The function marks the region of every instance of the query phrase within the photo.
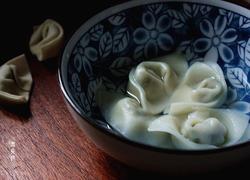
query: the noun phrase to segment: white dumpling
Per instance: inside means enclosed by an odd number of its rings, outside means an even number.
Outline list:
[[[134,69],[130,72],[129,77],[129,81],[127,90],[130,95],[138,100],[141,104],[144,111],[153,114],[157,114],[161,112],[164,108],[166,102],[173,92],[177,85],[177,81],[178,77],[168,64],[161,62],[153,62],[144,62],[140,64]]]
[[[227,134],[228,133],[226,128],[218,119],[213,117],[214,116],[210,116],[210,113],[206,111],[196,111],[189,114],[181,129],[181,133],[187,138],[192,141],[196,143],[203,144],[207,144],[216,146],[220,146],[226,142]]]
[[[167,106],[164,112],[168,114],[170,104],[178,102],[195,104],[196,105],[200,105],[208,107],[220,107],[224,103],[227,96],[227,87],[222,70],[216,63],[203,63],[197,62],[192,65],[188,70],[185,75],[182,81],[176,89],[169,101]]]
[[[162,147],[170,147],[169,143],[170,142],[170,136],[164,133],[148,133],[148,125],[158,116],[153,116],[144,112],[141,107],[138,101],[132,98],[126,97],[122,97],[114,92],[112,93],[105,91],[99,91],[97,97],[97,102],[105,119],[106,119],[109,124],[124,136],[135,141],[143,143],[150,145]]]
[[[215,148],[215,146],[206,144],[198,144],[194,142],[191,141],[183,136],[179,130],[176,121],[178,121],[179,120],[174,117],[169,115],[164,115],[153,121],[149,126],[148,131],[151,132],[164,132],[170,135],[171,135],[171,142],[174,146],[174,148],[183,149],[208,149]]]
[[[41,25],[34,28],[34,31],[30,39],[29,45],[31,50],[32,54],[36,55],[39,61],[41,61],[58,56],[59,53],[63,44],[63,39],[64,33],[63,29],[61,25],[55,21],[50,19],[45,20]]]
[[[195,106],[191,106],[187,104],[172,104],[169,115],[162,116],[154,121],[150,124],[148,130],[152,132],[165,132],[168,134],[172,135],[172,142],[176,148],[183,149],[208,149],[229,146],[235,144],[240,141],[240,140],[245,133],[248,123],[249,117],[241,112],[227,109],[214,109],[202,107]]]
[[[142,107],[144,111],[152,114],[156,114],[160,113],[165,109],[166,103],[169,99],[178,84],[188,69],[188,65],[186,60],[184,56],[178,53],[158,58],[147,62],[143,62],[130,72],[129,77],[129,81],[127,90],[129,94],[140,102]]]

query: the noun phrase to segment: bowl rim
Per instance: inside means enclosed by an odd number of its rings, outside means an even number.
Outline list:
[[[221,8],[226,9],[240,15],[245,17],[250,18],[250,11],[244,7],[230,2],[213,0],[208,1],[204,0],[135,0],[116,5],[108,8],[98,13],[90,18],[79,27],[65,44],[59,59],[58,71],[58,75],[59,85],[62,92],[65,100],[70,106],[83,120],[96,129],[100,131],[108,136],[128,145],[135,147],[140,148],[151,151],[163,153],[183,155],[199,155],[221,153],[227,151],[232,151],[239,148],[250,147],[250,140],[242,143],[226,147],[215,149],[194,150],[176,149],[170,149],[153,146],[138,142],[132,140],[125,137],[119,136],[109,131],[105,128],[93,122],[86,116],[83,113],[75,104],[73,98],[67,89],[64,81],[67,76],[63,77],[66,72],[62,67],[66,60],[70,58],[69,54],[78,40],[78,37],[85,33],[92,27],[97,23],[114,14],[129,8],[133,8],[138,6],[147,5],[152,3],[173,2],[189,3],[188,2],[194,3],[208,5]]]

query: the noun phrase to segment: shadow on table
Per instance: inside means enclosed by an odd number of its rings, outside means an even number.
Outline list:
[[[19,118],[12,118],[14,119],[18,119],[23,122],[28,122],[29,119],[32,115],[30,109],[30,107],[29,102],[28,104],[22,105],[9,106],[7,105],[0,105],[0,108],[5,115],[13,117],[11,116],[16,116]]]

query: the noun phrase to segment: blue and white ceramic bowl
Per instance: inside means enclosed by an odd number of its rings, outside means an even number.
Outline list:
[[[183,0],[135,0],[111,8],[95,16],[81,26],[68,43],[64,51],[59,69],[61,87],[70,110],[83,130],[93,141],[97,146],[115,158],[131,166],[148,170],[179,172],[202,171],[213,169],[241,161],[250,156],[250,141],[235,146],[215,150],[191,151],[161,149],[156,147],[152,147],[131,141],[122,137],[110,127],[102,116],[95,101],[96,88],[102,84],[108,89],[124,92],[126,85],[129,70],[140,62],[147,59],[168,54],[178,49],[186,55],[186,60],[190,63],[197,61],[201,61],[205,58],[215,61],[220,65],[224,72],[229,89],[228,105],[250,115],[250,11],[246,9],[230,3],[221,1]]]

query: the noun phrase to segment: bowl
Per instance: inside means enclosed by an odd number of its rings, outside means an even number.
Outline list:
[[[199,172],[209,171],[238,163],[250,157],[250,134],[245,142],[229,147],[213,150],[192,151],[182,150],[174,150],[155,147],[132,141],[122,136],[105,121],[95,100],[96,90],[100,85],[116,91],[125,91],[129,70],[144,60],[169,54],[177,50],[182,52],[189,64],[206,59],[217,62],[223,70],[229,89],[230,107],[250,115],[250,39],[250,11],[234,4],[222,1],[178,0],[134,0],[108,9],[91,18],[78,29],[67,44],[64,50],[59,67],[59,81],[67,105],[74,118],[87,136],[101,149],[114,158],[130,166],[145,170],[152,171],[176,173]]]

